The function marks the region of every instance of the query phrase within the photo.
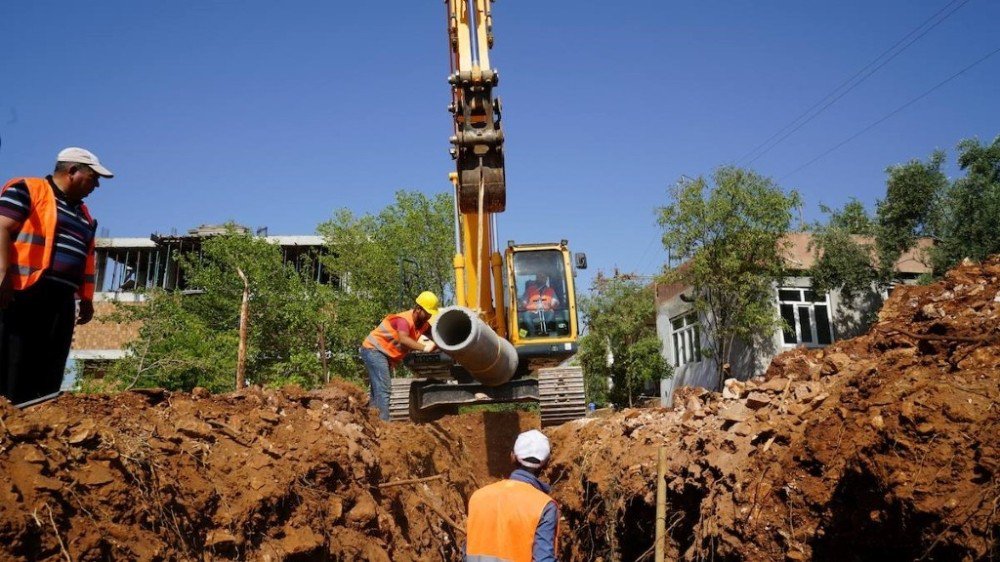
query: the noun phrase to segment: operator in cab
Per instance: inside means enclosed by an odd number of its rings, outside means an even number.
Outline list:
[[[391,376],[393,371],[410,351],[433,352],[437,347],[426,335],[431,329],[430,319],[438,313],[439,299],[433,292],[425,291],[416,297],[414,307],[406,311],[387,315],[377,327],[371,331],[362,343],[359,353],[369,376],[371,404],[379,410],[380,419],[390,420],[389,406],[391,391]]]

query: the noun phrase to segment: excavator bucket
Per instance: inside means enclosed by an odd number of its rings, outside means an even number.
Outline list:
[[[506,203],[504,161],[500,145],[493,147],[483,156],[476,155],[470,150],[461,152],[457,159],[457,168],[459,172],[459,206],[461,212],[476,212],[479,208],[480,189],[482,188],[483,198],[483,211],[487,213],[497,213],[504,212]]]

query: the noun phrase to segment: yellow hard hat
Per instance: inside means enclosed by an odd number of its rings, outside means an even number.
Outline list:
[[[433,316],[438,314],[439,298],[432,292],[428,291],[424,291],[416,297],[415,302],[426,311]]]

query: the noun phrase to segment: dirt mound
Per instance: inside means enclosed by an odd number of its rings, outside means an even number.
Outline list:
[[[586,420],[561,427],[553,435],[555,454],[549,473],[572,533],[564,534],[564,555],[573,560],[637,560],[651,555],[654,535],[657,448],[667,450],[669,556],[674,559],[753,560],[940,560],[1000,558],[1000,309],[1000,259],[959,267],[938,284],[896,288],[869,334],[819,350],[798,349],[776,358],[765,378],[744,383],[729,381],[722,395],[693,389],[680,393],[675,410],[630,410],[602,420]]]
[[[568,424],[552,432],[554,457],[547,475],[563,508],[562,558],[569,560],[639,560],[650,556],[654,536],[655,460],[659,447],[667,447],[669,554],[675,559],[756,560],[940,560],[997,558],[1000,527],[1000,259],[980,266],[964,265],[933,286],[896,288],[870,334],[819,350],[796,350],[776,358],[765,378],[743,383],[731,380],[721,395],[691,388],[679,392],[678,408],[634,410]],[[367,397],[352,385],[336,384],[319,392],[255,389],[228,395],[142,391],[110,396],[69,396],[20,412],[0,399],[0,559],[29,560],[461,560],[466,499],[478,487],[508,473],[510,448],[518,432],[539,425],[535,413],[471,413],[422,425],[381,423],[367,406]]]
[[[177,394],[161,391],[131,392],[115,396],[68,396],[21,413],[4,403],[0,411],[0,558],[27,560],[71,558],[78,561],[116,559],[127,560],[222,559],[267,560],[458,560],[461,554],[461,536],[465,499],[474,490],[477,467],[470,466],[467,454],[439,426],[383,425],[367,407],[367,398],[354,386],[338,385],[318,392],[252,390],[232,395]],[[386,486],[397,481],[432,476],[428,481]],[[466,424],[482,423],[474,416]]]

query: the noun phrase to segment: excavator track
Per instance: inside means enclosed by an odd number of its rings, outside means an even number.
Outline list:
[[[392,378],[392,382],[389,406],[390,414],[390,421],[396,422],[401,421],[410,421],[410,389],[413,382],[419,379],[407,378]]]
[[[541,417],[541,425],[545,427],[557,425],[586,416],[586,403],[583,370],[579,367],[552,367],[538,370],[539,398]]]

